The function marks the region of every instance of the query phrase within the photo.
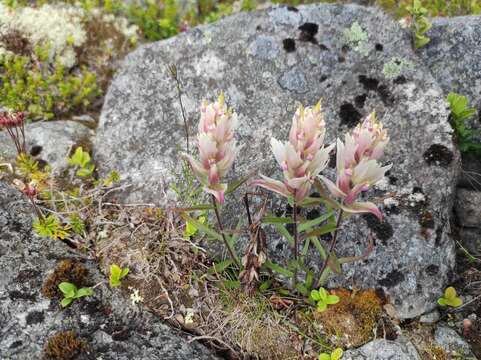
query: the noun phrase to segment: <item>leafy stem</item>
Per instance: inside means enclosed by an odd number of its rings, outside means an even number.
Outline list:
[[[225,235],[224,229],[218,209],[217,201],[214,195],[211,195],[212,200],[213,204],[214,210],[218,224],[222,238],[229,252],[231,257],[238,266],[241,267],[241,266],[240,262],[235,253],[235,252],[230,243],[227,239]]]
[[[294,229],[294,257],[295,265],[293,275],[293,289],[295,289],[297,285],[298,265],[298,244],[299,240],[298,231],[297,220],[298,222],[297,215],[297,204],[296,200],[294,200],[293,205],[293,219],[294,225],[293,223]]]
[[[334,231],[330,245],[324,262],[320,272],[320,277],[318,282],[318,286],[322,286],[321,280],[326,277],[323,277],[324,270],[325,272],[332,254],[336,244],[338,232],[339,232],[340,226],[342,221],[343,211],[344,210],[340,209],[337,219],[336,223],[336,227]]]

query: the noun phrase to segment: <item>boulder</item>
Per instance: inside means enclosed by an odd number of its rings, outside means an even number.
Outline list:
[[[457,219],[459,224],[464,227],[477,228],[481,229],[481,192],[464,189],[461,188],[457,191],[455,203],[455,207],[454,207]]]
[[[91,129],[76,121],[49,121],[47,122],[39,122],[27,124],[25,129],[26,137],[26,150],[38,160],[41,160],[49,164],[55,174],[61,173],[68,165],[67,159],[73,146],[83,146],[84,150],[88,149],[91,145],[91,140],[94,133]],[[0,157],[9,160],[16,156],[15,148],[6,131],[0,131]]]
[[[413,344],[407,341],[393,341],[381,339],[377,339],[372,341],[357,349],[346,351],[342,359],[351,360],[419,360],[421,359],[416,349]]]
[[[374,110],[389,130],[391,140],[384,161],[394,163],[391,172],[371,195],[380,206],[386,199],[386,221],[381,224],[370,217],[358,217],[344,225],[337,251],[342,256],[359,255],[364,252],[370,231],[376,234],[376,247],[367,260],[344,266],[345,277],[333,277],[328,286],[357,286],[383,289],[401,318],[411,318],[433,309],[447,282],[455,260],[454,244],[449,235],[449,216],[459,169],[459,155],[452,141],[447,108],[442,89],[412,50],[410,35],[381,10],[355,5],[317,4],[297,7],[278,6],[264,11],[237,14],[210,25],[201,26],[164,41],[142,46],[127,56],[107,94],[95,140],[95,156],[101,173],[118,170],[126,183],[131,185],[122,197],[125,202],[153,202],[163,205],[177,201],[169,186],[182,176],[180,153],[185,147],[184,127],[175,84],[169,73],[168,64],[176,64],[183,89],[182,99],[190,126],[190,141],[194,137],[201,99],[214,100],[223,89],[227,101],[239,114],[238,143],[245,145],[230,176],[235,179],[254,169],[265,175],[280,178],[280,173],[270,149],[270,138],[286,139],[297,103],[314,104],[322,97],[326,117],[328,142],[355,126],[363,116]],[[287,257],[289,250],[285,240],[271,236],[269,240],[270,256],[279,261]],[[235,220],[240,205],[231,196],[225,217]],[[286,211],[286,202],[273,196],[271,209],[280,215]],[[316,254],[309,254],[314,269],[322,264]],[[333,168],[325,172],[332,177]]]
[[[99,272],[95,262],[88,260],[81,254],[71,251],[62,242],[39,238],[32,233],[32,211],[29,204],[18,191],[0,182],[0,279],[0,354],[2,359],[17,360],[42,359],[47,342],[56,340],[57,344],[52,343],[49,351],[62,351],[64,358],[69,358],[68,346],[75,350],[74,341],[84,343],[83,348],[77,359],[149,359],[200,359],[204,360],[217,358],[202,346],[197,343],[188,343],[187,338],[161,322],[159,318],[147,312],[137,305],[133,305],[121,295],[120,291],[109,288],[104,277]],[[76,300],[67,308],[61,308],[58,299],[49,300],[43,296],[41,289],[45,289],[46,280],[59,263],[66,259],[88,272],[88,278],[92,285],[100,283],[95,289],[95,295]],[[70,337],[62,331],[72,331],[76,338]],[[62,337],[54,337],[60,333]]]
[[[453,91],[465,96],[470,100],[470,104],[478,109],[481,109],[481,64],[479,60],[481,57],[481,50],[479,46],[479,40],[481,37],[481,24],[479,20],[479,16],[461,16],[457,17],[444,17],[431,19],[432,27],[427,34],[431,40],[427,45],[419,49],[419,53],[423,60],[447,95],[449,92]]]

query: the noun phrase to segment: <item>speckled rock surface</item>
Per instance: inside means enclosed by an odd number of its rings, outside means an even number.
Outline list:
[[[456,196],[455,205],[455,211],[458,223],[464,227],[468,227],[481,229],[481,192],[464,189],[458,189]]]
[[[176,333],[153,315],[131,304],[117,291],[113,291],[104,284],[96,288],[94,296],[75,301],[66,310],[60,307],[58,300],[48,300],[41,295],[40,289],[46,278],[60,260],[69,259],[81,262],[89,272],[90,281],[94,284],[106,280],[99,273],[94,263],[83,259],[71,251],[62,243],[36,237],[31,233],[32,212],[30,207],[17,191],[0,182],[0,273],[0,358],[12,360],[35,360],[43,358],[42,352],[48,338],[59,331],[71,330],[87,343],[87,349],[78,359],[128,360],[133,359],[152,360],[175,359],[217,359],[203,347],[195,343],[187,343],[186,338]]]
[[[481,24],[479,16],[461,16],[463,17],[441,18],[436,18],[432,19],[433,26],[429,31],[430,42],[419,50],[420,55],[435,77],[446,94],[453,91],[466,96],[477,109],[481,108],[481,49],[479,46],[479,40],[481,37]]]
[[[436,329],[434,335],[435,341],[450,355],[455,355],[469,357],[473,356],[471,349],[468,343],[453,329],[445,325],[439,325]]]
[[[351,360],[420,360],[419,355],[414,346],[409,342],[393,341],[379,339],[370,342],[358,349],[346,351],[342,359]]]
[[[46,161],[51,167],[54,173],[59,173],[68,166],[67,158],[71,149],[74,145],[83,145],[84,149],[90,143],[94,132],[87,127],[75,121],[51,121],[49,122],[39,122],[26,125],[26,130],[27,151],[39,159]],[[0,156],[6,159],[10,159],[16,156],[16,151],[8,135],[5,131],[0,131]]]
[[[389,176],[372,195],[381,206],[386,195],[397,205],[388,210],[385,223],[380,224],[371,218],[360,218],[345,225],[337,251],[342,256],[358,255],[364,252],[370,229],[376,233],[376,247],[367,260],[344,267],[346,276],[331,278],[330,286],[355,286],[383,288],[401,318],[415,317],[434,308],[454,263],[454,243],[449,237],[449,217],[459,165],[459,156],[452,142],[447,110],[442,90],[411,49],[411,37],[380,10],[353,5],[348,6],[321,4],[296,8],[278,7],[259,12],[232,16],[211,25],[202,26],[165,41],[142,46],[128,56],[107,94],[95,143],[95,155],[102,173],[117,169],[127,183],[133,184],[124,195],[125,202],[152,201],[162,205],[175,199],[169,186],[180,172],[179,150],[184,146],[184,131],[174,83],[166,66],[176,63],[184,88],[183,100],[193,135],[198,121],[198,107],[203,97],[212,100],[224,89],[227,101],[239,114],[238,142],[245,145],[231,176],[238,177],[255,168],[267,176],[280,177],[269,147],[270,137],[287,138],[290,121],[298,102],[312,104],[323,97],[329,141],[355,125],[363,115],[375,110],[389,130],[392,142],[384,159],[394,162]],[[369,38],[365,44],[346,44],[344,34],[357,20]],[[270,237],[270,256],[283,260],[288,252],[286,243],[277,237]],[[398,61],[408,64],[399,71],[386,71],[386,64]],[[272,207],[281,215],[287,205],[275,197]],[[314,267],[322,265],[314,253],[309,259]],[[239,214],[238,206],[230,204],[234,214]]]

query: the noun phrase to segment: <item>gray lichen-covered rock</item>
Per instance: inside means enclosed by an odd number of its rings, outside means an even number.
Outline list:
[[[87,346],[78,359],[126,360],[131,359],[151,360],[156,359],[216,359],[206,349],[196,343],[187,343],[186,339],[161,323],[157,317],[132,305],[117,291],[112,291],[105,283],[105,278],[100,275],[94,263],[71,251],[63,243],[39,238],[32,234],[32,211],[25,199],[20,196],[19,192],[0,182],[0,273],[0,358],[14,360],[43,359],[43,349],[48,339],[59,331],[70,330],[75,332],[79,338],[86,342]],[[92,284],[103,283],[95,289],[95,295],[77,300],[65,309],[61,308],[58,300],[49,300],[42,296],[40,288],[50,273],[61,259],[70,259],[80,262],[88,270]]]
[[[472,357],[473,355],[470,347],[468,343],[453,329],[445,325],[439,325],[435,331],[434,336],[436,343],[440,345],[448,354],[453,356],[455,355],[467,357]]]
[[[346,351],[342,359],[351,360],[420,360],[419,354],[413,344],[409,342],[393,341],[379,339],[370,342],[358,349]]]
[[[244,147],[236,162],[232,177],[239,177],[254,169],[268,176],[281,177],[268,144],[271,137],[286,139],[292,116],[299,102],[312,105],[322,97],[326,116],[328,142],[356,125],[361,117],[374,109],[389,130],[391,141],[384,161],[394,163],[390,174],[372,195],[377,203],[389,205],[385,222],[381,224],[369,217],[359,218],[344,226],[337,251],[342,256],[360,255],[366,247],[368,233],[373,230],[377,236],[375,249],[366,261],[344,266],[345,276],[332,278],[330,286],[355,286],[383,288],[401,318],[415,317],[434,308],[454,263],[454,245],[449,236],[449,215],[453,199],[453,190],[459,169],[459,156],[452,142],[447,110],[442,90],[412,50],[410,35],[402,30],[397,23],[377,9],[358,6],[318,4],[298,7],[277,7],[261,12],[231,16],[211,25],[201,26],[171,39],[143,46],[128,56],[107,94],[95,143],[96,159],[102,173],[117,169],[131,186],[124,195],[126,202],[151,201],[164,205],[175,197],[169,186],[181,171],[179,154],[185,143],[183,123],[175,85],[169,74],[168,64],[176,64],[183,86],[183,100],[190,123],[191,141],[197,124],[199,103],[205,98],[212,100],[224,89],[227,102],[240,114],[239,141]],[[269,241],[271,256],[283,259],[289,251],[286,242],[273,236]],[[285,211],[286,203],[275,199],[272,208],[280,215]],[[314,253],[310,256],[313,267],[322,265]],[[356,22],[362,27],[362,34],[353,26]],[[236,210],[232,214],[239,214],[237,205],[229,205]],[[354,40],[366,37],[366,42]]]
[[[51,121],[49,122],[38,122],[26,125],[26,150],[37,159],[41,159],[51,166],[54,173],[59,173],[68,166],[67,160],[69,153],[73,146],[83,146],[85,150],[91,143],[92,138],[94,134],[92,130],[78,122],[72,121]],[[0,131],[0,157],[9,160],[16,156],[15,148],[6,131]]]
[[[466,96],[474,107],[481,108],[481,49],[479,46],[479,40],[481,37],[481,24],[479,16],[464,16],[460,17],[451,17],[436,18],[432,19],[433,26],[429,31],[430,42],[419,50],[420,55],[446,94],[453,91]]]
[[[462,244],[471,255],[476,256],[481,255],[481,229],[473,228],[460,228],[458,230],[459,234],[459,238]]]
[[[464,189],[458,189],[456,196],[455,205],[455,211],[457,219],[460,225],[464,227],[478,228],[481,229],[481,192]]]

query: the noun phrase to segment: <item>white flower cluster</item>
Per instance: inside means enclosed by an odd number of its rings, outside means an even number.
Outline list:
[[[5,31],[17,30],[26,36],[33,45],[48,45],[49,53],[49,61],[53,62],[57,61],[66,67],[69,68],[75,65],[76,61],[75,47],[81,46],[85,41],[87,36],[82,23],[85,15],[83,9],[70,6],[64,6],[44,5],[38,8],[26,7],[13,10],[1,4],[0,5],[0,32],[4,33]]]

